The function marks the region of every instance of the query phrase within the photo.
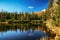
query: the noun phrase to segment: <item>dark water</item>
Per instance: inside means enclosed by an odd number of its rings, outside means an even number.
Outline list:
[[[46,33],[43,32],[40,26],[32,26],[28,24],[23,24],[19,25],[0,25],[0,40],[40,40],[42,37],[46,37],[47,36]]]

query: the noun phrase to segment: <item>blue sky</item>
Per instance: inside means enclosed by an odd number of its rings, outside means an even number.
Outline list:
[[[0,0],[0,12],[2,8],[4,11],[13,12],[23,12],[21,11],[26,12],[31,12],[31,11],[35,12],[40,11],[44,9],[47,9],[48,7],[48,0]]]

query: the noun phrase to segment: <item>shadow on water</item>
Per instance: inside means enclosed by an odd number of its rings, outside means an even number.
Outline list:
[[[8,25],[0,25],[0,40],[41,40],[39,39],[43,40],[46,39],[47,40],[47,36],[46,33],[43,32],[42,27],[38,26],[36,26],[28,24],[13,24],[15,25],[11,24],[6,24]]]

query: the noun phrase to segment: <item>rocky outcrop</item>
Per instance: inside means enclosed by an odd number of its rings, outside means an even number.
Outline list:
[[[60,40],[60,27],[54,27],[51,25],[53,20],[51,19],[50,19],[46,21],[46,25],[50,33],[53,35],[53,33],[57,35],[56,36],[55,35],[54,40]]]
[[[52,19],[53,18],[53,16],[57,11],[56,12],[57,8],[59,5],[57,3],[59,0],[49,0],[50,3],[51,3],[52,6],[50,8],[47,9],[49,10],[52,18],[48,20],[46,20],[46,26],[47,26],[47,28],[50,34],[49,35],[51,34],[51,38],[53,34],[56,34],[56,35],[53,40],[60,40],[60,27],[57,27],[57,26],[52,26],[52,23],[54,20]],[[53,3],[51,3],[53,1]],[[51,40],[50,38],[49,40]],[[60,24],[60,23],[59,23]],[[59,26],[60,26],[60,25]]]

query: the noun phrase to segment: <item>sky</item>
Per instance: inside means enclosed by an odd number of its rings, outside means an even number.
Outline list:
[[[3,11],[14,12],[33,12],[31,11],[35,12],[44,10],[48,8],[48,0],[0,0],[0,12],[3,8]]]

